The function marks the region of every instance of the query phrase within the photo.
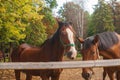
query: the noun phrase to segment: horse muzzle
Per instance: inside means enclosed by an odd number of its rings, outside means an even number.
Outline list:
[[[74,53],[71,51],[67,53],[67,57],[70,59],[72,59],[72,60],[76,58],[77,54],[78,53]]]
[[[86,73],[82,73],[82,77],[86,80],[91,80],[92,74]]]
[[[93,71],[88,71],[90,72],[82,72],[82,77],[86,80],[91,80],[92,76],[94,73]]]

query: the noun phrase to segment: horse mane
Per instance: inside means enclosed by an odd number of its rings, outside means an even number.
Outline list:
[[[116,32],[105,32],[97,34],[99,37],[99,48],[98,46],[99,50],[104,50],[108,49],[119,41],[118,37],[116,36]],[[85,39],[85,43],[83,45],[84,49],[86,49],[90,47],[93,41],[94,37],[95,36],[90,36],[92,37],[89,37]]]
[[[98,34],[100,39],[99,40],[99,49],[101,50],[105,50],[109,48],[115,44],[118,43],[119,40],[117,36],[116,37],[116,32],[105,32]]]

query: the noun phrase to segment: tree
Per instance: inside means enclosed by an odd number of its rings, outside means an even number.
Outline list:
[[[91,29],[91,25],[92,26],[92,28],[94,31],[92,33],[98,33],[106,31],[114,31],[115,27],[114,29],[113,20],[113,16],[112,11],[109,5],[107,3],[106,4],[104,0],[99,0],[97,5],[95,6],[95,10],[92,16],[91,24],[90,23],[89,30]],[[91,31],[87,31],[90,32],[91,32]],[[87,33],[90,34],[91,34],[91,33]]]
[[[45,0],[46,4],[48,8],[52,9],[56,7],[57,7],[57,1],[55,0]]]
[[[87,29],[87,16],[86,18],[87,12],[83,10],[83,8],[78,4],[73,3],[75,2],[66,2],[68,3],[64,4],[63,8],[62,6],[61,8],[58,13],[59,13],[61,17],[67,21],[74,23],[73,24],[73,26],[76,32],[76,36],[81,37],[82,37],[82,38],[86,36],[86,33],[85,33]],[[75,42],[78,43],[75,45],[79,47],[77,48],[80,49],[81,45],[79,42]]]
[[[115,0],[111,0],[113,1],[109,2],[109,7],[110,5],[112,10],[113,16],[113,23],[115,27],[115,31],[118,33],[120,33],[120,2]]]
[[[42,9],[43,10],[38,13],[45,15],[43,19],[42,20],[42,21],[46,28],[47,34],[48,36],[47,37],[51,36],[51,33],[52,35],[55,30],[56,29],[54,25],[56,24],[55,18],[53,17],[52,10],[53,9],[56,7],[57,7],[57,3],[56,0],[45,0],[46,6]]]
[[[44,16],[42,19],[42,20],[35,19],[33,23],[31,20],[29,27],[28,27],[26,32],[27,34],[27,35],[26,39],[25,39],[27,43],[29,43],[33,45],[37,45],[38,46],[45,41],[45,39],[51,35],[52,30],[56,29],[57,28],[53,28],[54,24],[55,24],[55,20],[52,14],[52,9],[56,7],[57,5],[56,0],[44,0],[45,4],[45,7],[44,5],[40,11],[39,9],[38,13],[41,15],[45,15]]]
[[[84,10],[77,4],[76,4],[73,2],[66,2],[68,3],[64,4],[63,8],[62,6],[61,8],[58,13],[59,13],[62,18],[67,20],[68,21],[72,22],[75,30],[76,30],[77,33],[79,37],[83,37],[83,28],[85,21],[86,23],[85,17],[84,19],[85,14]]]

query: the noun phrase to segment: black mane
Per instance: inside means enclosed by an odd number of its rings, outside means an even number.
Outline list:
[[[115,36],[116,32],[104,32],[96,35],[100,36],[99,37],[99,50],[104,50],[108,49],[115,44],[119,42],[117,41],[119,41],[117,36],[116,35]],[[94,38],[94,36],[90,36],[92,37],[87,37],[89,38],[85,39],[84,47],[83,45],[84,49],[85,49],[89,48],[92,44],[92,42]]]
[[[99,39],[100,37],[99,44],[99,49],[101,50],[105,50],[109,48],[115,44],[118,43],[119,39],[118,38],[115,34],[117,33],[114,32],[106,32],[99,34]]]

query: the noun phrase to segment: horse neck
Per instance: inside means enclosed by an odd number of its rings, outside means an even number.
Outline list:
[[[98,46],[99,51],[99,55],[103,57],[103,59],[112,59],[112,53],[108,51],[106,51],[108,50],[100,47],[103,47],[102,44]]]
[[[62,61],[64,54],[64,48],[60,42],[59,38],[58,37],[56,38],[55,36],[55,39],[51,38],[48,40],[42,45],[40,49],[41,49],[41,53],[42,51],[45,52],[41,54],[46,54],[46,58],[47,56],[49,60],[50,59],[52,61]]]
[[[61,45],[60,41],[58,37],[54,42],[54,45],[51,46],[53,50],[52,55],[55,57],[52,57],[58,61],[62,61],[64,54],[64,48],[62,44]]]
[[[102,58],[105,59],[112,59],[113,56],[109,53],[108,52],[103,50],[104,51],[100,51],[100,56],[104,57]]]
[[[120,58],[119,53],[118,54],[112,50],[110,49],[106,50],[100,51],[100,55],[103,56],[104,59],[113,59]]]
[[[100,48],[104,46],[103,45],[102,43],[100,46],[99,44],[99,48],[98,46],[100,57],[101,55],[104,59],[108,59],[119,58],[119,55],[115,54],[114,51],[109,48],[109,49],[104,48]]]

